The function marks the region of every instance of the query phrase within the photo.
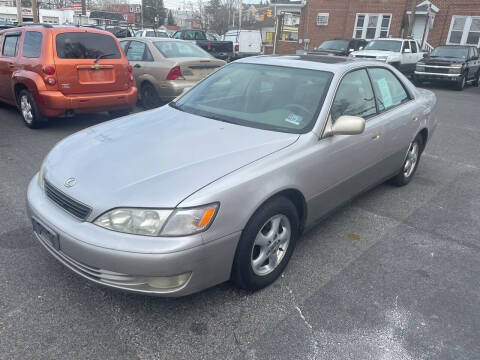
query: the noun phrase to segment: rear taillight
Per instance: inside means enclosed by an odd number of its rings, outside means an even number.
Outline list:
[[[211,43],[208,43],[207,48],[209,50],[211,50],[212,46],[211,47]]]
[[[131,81],[133,84],[134,80],[134,77],[131,73],[129,76],[130,83]]]
[[[53,77],[47,77],[45,80],[46,83],[51,86],[56,85],[57,82],[55,78]]]
[[[133,70],[132,64],[131,66],[130,63],[127,67],[128,72],[131,73]]]
[[[179,66],[174,66],[169,72],[166,78],[166,80],[174,80],[179,78],[183,79],[184,78],[180,68]]]
[[[49,66],[44,66],[42,70],[46,75],[51,75],[55,74],[55,68],[52,66],[47,65]]]
[[[234,48],[234,51],[237,52],[239,51],[239,46],[237,43]]]

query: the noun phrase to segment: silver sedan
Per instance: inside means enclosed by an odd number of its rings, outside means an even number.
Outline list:
[[[27,200],[35,237],[54,257],[76,273],[94,282],[115,288],[153,295],[180,296],[192,293],[231,279],[241,288],[256,290],[271,284],[284,270],[303,231],[358,194],[386,180],[400,186],[408,184],[414,175],[422,153],[436,126],[433,109],[437,100],[432,92],[415,88],[403,75],[389,65],[346,58],[311,56],[249,57],[227,65],[202,81],[174,102],[157,109],[125,117],[83,130],[63,140],[54,147],[29,185]]]

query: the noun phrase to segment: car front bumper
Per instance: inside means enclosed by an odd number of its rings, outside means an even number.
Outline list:
[[[161,296],[182,296],[197,292],[225,281],[229,279],[235,251],[240,235],[240,231],[216,240],[179,251],[162,253],[156,252],[144,252],[140,253],[131,251],[127,248],[121,250],[92,245],[92,239],[81,237],[92,235],[92,231],[85,231],[85,235],[79,235],[79,231],[69,231],[69,229],[78,228],[81,224],[93,227],[93,231],[104,237],[115,236],[115,232],[101,228],[91,223],[86,224],[73,217],[49,199],[37,183],[37,174],[29,184],[27,195],[27,210],[30,218],[57,235],[57,243],[53,244],[34,229],[34,237],[58,260],[73,271],[87,279],[100,284],[117,289],[150,295]],[[159,288],[154,284],[160,281],[164,282],[184,274],[187,279],[181,285],[168,288]],[[155,240],[162,241],[162,237]]]
[[[65,115],[69,113],[85,113],[105,111],[115,110],[132,109],[135,107],[137,99],[137,88],[133,86],[128,89],[123,91],[112,92],[77,94],[66,95],[59,91],[39,91],[38,96],[37,103],[40,110],[43,115],[52,117]]]
[[[441,81],[454,82],[458,82],[462,74],[457,74],[437,73],[427,72],[415,71],[414,74],[416,79],[424,81]]]

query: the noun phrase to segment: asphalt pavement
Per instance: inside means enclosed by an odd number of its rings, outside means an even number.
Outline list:
[[[407,187],[399,188],[384,184],[366,193],[307,233],[300,242],[284,274],[275,284],[254,294],[242,291],[227,283],[184,298],[175,299],[155,298],[119,292],[88,282],[61,265],[33,240],[31,226],[25,210],[25,195],[27,184],[39,167],[43,158],[54,144],[73,132],[109,119],[106,114],[83,115],[70,119],[55,119],[42,131],[25,128],[14,108],[0,104],[0,359],[345,359],[480,359],[480,89],[469,87],[463,93],[443,87],[431,87],[438,97],[437,113],[440,122],[435,134],[427,146],[414,179]]]

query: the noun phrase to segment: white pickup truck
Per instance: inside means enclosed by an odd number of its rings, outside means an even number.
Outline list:
[[[369,58],[388,63],[397,68],[404,73],[413,73],[415,70],[416,63],[423,58],[425,53],[421,51],[421,47],[417,40],[413,39],[390,38],[371,40],[363,50],[352,52],[349,56],[361,58]]]

